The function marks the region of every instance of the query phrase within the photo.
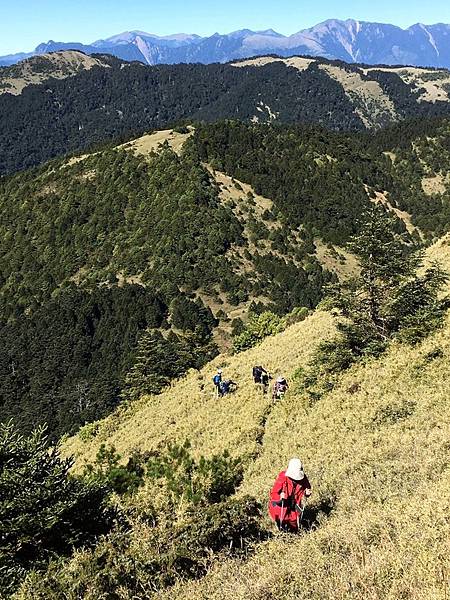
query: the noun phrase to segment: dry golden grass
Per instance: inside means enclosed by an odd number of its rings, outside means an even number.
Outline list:
[[[77,436],[67,441],[64,446],[64,452],[77,458],[76,469],[93,460],[101,443],[114,444],[120,454],[128,455],[134,447],[149,451],[164,441],[190,439],[195,453],[209,455],[229,449],[235,456],[254,452],[261,419],[271,398],[263,398],[251,380],[251,370],[255,363],[262,363],[275,375],[282,372],[289,376],[298,366],[306,364],[320,341],[333,332],[333,321],[327,313],[319,312],[307,320],[290,327],[284,340],[277,337],[267,339],[259,346],[237,356],[220,356],[200,371],[192,371],[159,396],[145,397],[137,401],[127,409],[114,413],[101,422],[98,435],[92,440],[84,442]],[[220,399],[214,397],[212,378],[218,366],[224,368],[224,378],[231,378],[239,384],[239,389],[236,393]]]
[[[382,67],[381,71],[395,73],[407,84],[413,86],[415,90],[420,92],[417,102],[424,102],[449,101],[449,95],[446,87],[450,82],[450,76],[447,70],[435,71],[424,68],[410,67]],[[372,67],[363,70],[366,74],[379,69],[379,67]]]
[[[326,269],[336,274],[339,279],[343,280],[355,275],[358,271],[358,265],[356,257],[343,248],[334,246],[334,253],[320,238],[316,238],[314,242],[316,249],[316,257],[320,264]],[[337,256],[338,253],[344,260],[340,260]]]
[[[24,89],[30,85],[42,83],[51,77],[58,79],[63,79],[74,75],[78,73],[82,70],[89,70],[95,66],[99,66],[103,68],[110,68],[109,66],[98,59],[75,50],[68,50],[66,51],[42,54],[39,58],[46,61],[48,67],[52,67],[50,71],[35,70],[33,58],[25,60],[19,64],[20,74],[13,77],[0,77],[0,94],[7,93],[14,95],[20,95]]]
[[[299,71],[303,71],[307,69],[311,63],[317,62],[313,59],[296,56],[295,57],[283,58],[278,58],[270,56],[264,56],[262,57],[257,57],[242,61],[234,63],[232,63],[232,66],[237,67],[256,66],[258,67],[273,63],[274,62],[282,62],[288,66],[294,67]]]
[[[167,142],[174,151],[179,154],[184,144],[194,131],[194,127],[189,127],[189,133],[184,134],[171,130],[160,130],[150,134],[147,134],[136,139],[121,145],[117,147],[132,151],[136,154],[147,156],[152,152],[156,152],[161,144]]]
[[[261,362],[274,372],[292,373],[298,366],[305,365],[319,342],[333,333],[333,320],[326,313],[318,312],[310,318],[269,339],[256,348],[233,357],[221,356],[199,373],[190,373],[161,396],[143,398],[127,411],[115,413],[102,422],[97,437],[86,443],[75,437],[66,443],[63,451],[77,455],[77,468],[93,459],[101,441],[114,444],[125,456],[135,447],[151,449],[164,440],[182,441],[189,437],[195,453],[210,455],[227,448],[234,455],[254,455],[247,465],[244,480],[238,494],[250,493],[266,505],[268,492],[277,473],[293,455],[301,456],[313,485],[312,511],[328,504],[332,509],[328,517],[322,516],[317,530],[297,536],[277,534],[257,547],[256,552],[245,561],[227,559],[217,563],[203,580],[177,583],[176,587],[156,596],[162,600],[238,600],[350,599],[359,600],[448,600],[450,590],[450,317],[444,328],[414,348],[395,343],[383,358],[355,366],[343,375],[338,387],[311,406],[301,393],[292,389],[286,399],[272,407],[255,392],[249,375],[254,362]],[[238,393],[218,401],[212,397],[211,378],[215,368],[223,365],[226,375],[241,383]],[[437,259],[450,270],[450,244],[447,236],[428,251],[429,259]],[[134,532],[135,543],[139,546],[139,535]]]
[[[450,179],[449,173],[445,176],[441,174],[437,174],[429,177],[424,177],[422,180],[422,186],[423,190],[426,194],[431,196],[437,194],[441,195],[445,193],[447,189]]]
[[[377,81],[363,79],[360,73],[347,71],[338,66],[321,64],[320,69],[324,71],[333,79],[340,83],[350,100],[357,99],[356,112],[366,126],[370,127],[373,122],[375,114],[380,119],[385,118],[391,120],[396,120],[396,112],[394,104]]]
[[[390,212],[394,214],[404,223],[407,230],[410,234],[417,232],[421,237],[422,235],[421,231],[412,223],[412,217],[410,213],[403,211],[398,208],[394,207],[389,200],[388,196],[389,196],[388,192],[382,192],[374,190],[370,190],[375,194],[375,198],[370,197],[371,201],[376,204],[381,204],[388,208]],[[371,188],[366,187],[367,191]]]

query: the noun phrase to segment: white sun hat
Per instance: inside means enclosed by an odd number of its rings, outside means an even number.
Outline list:
[[[289,462],[288,467],[285,473],[287,477],[292,479],[298,481],[303,479],[305,475],[303,470],[303,466],[299,458],[292,458]]]

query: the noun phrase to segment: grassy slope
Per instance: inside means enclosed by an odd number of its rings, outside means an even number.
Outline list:
[[[450,594],[450,401],[450,319],[445,328],[415,348],[394,345],[384,358],[350,369],[335,390],[311,407],[295,392],[270,411],[263,430],[261,424],[267,406],[253,391],[248,375],[253,362],[262,360],[275,372],[283,369],[288,374],[305,362],[318,341],[331,334],[332,324],[327,314],[319,313],[240,356],[218,359],[199,374],[192,373],[159,398],[144,398],[128,413],[112,415],[103,422],[98,436],[89,443],[75,438],[66,442],[65,451],[77,454],[79,464],[92,459],[101,440],[106,439],[126,455],[133,447],[152,448],[162,439],[191,439],[196,452],[208,454],[227,448],[237,454],[255,452],[255,459],[249,463],[241,492],[250,492],[264,502],[274,477],[292,455],[301,455],[314,486],[313,509],[326,502],[335,505],[328,518],[323,517],[318,531],[298,537],[278,536],[261,545],[245,564],[227,560],[219,564],[201,581],[181,584],[159,597],[185,599],[245,599],[296,598],[415,599],[442,600]],[[210,380],[214,368],[221,363],[229,375],[242,383],[237,395],[218,401],[211,399]],[[450,245],[439,242],[429,253],[450,268]],[[199,387],[203,382],[207,388],[201,393]],[[436,348],[443,352],[436,357]]]
[[[136,446],[144,450],[154,449],[160,442],[167,440],[183,440],[189,438],[196,453],[208,455],[228,449],[235,455],[255,452],[258,448],[257,439],[260,434],[260,423],[270,405],[270,398],[264,399],[254,388],[251,378],[251,370],[254,364],[261,361],[274,374],[283,372],[289,375],[300,365],[306,363],[323,335],[329,335],[334,328],[329,314],[319,312],[304,322],[292,326],[283,341],[279,336],[265,340],[260,346],[237,356],[220,356],[199,372],[192,371],[161,395],[154,397],[145,397],[122,412],[114,413],[101,422],[99,432],[93,440],[84,443],[78,436],[67,441],[64,450],[77,456],[77,466],[94,459],[99,446],[103,442],[115,445],[119,453],[126,455]],[[224,377],[234,379],[239,385],[238,392],[226,398],[217,400],[214,396],[212,378],[219,366],[224,369]]]

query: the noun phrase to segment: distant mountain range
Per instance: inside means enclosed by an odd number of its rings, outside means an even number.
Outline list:
[[[356,63],[398,65],[411,65],[435,67],[450,67],[450,25],[444,24],[427,25],[417,24],[405,30],[389,24],[370,23],[353,20],[328,20],[318,25],[289,36],[285,36],[270,29],[263,31],[240,30],[224,35],[217,33],[208,37],[186,34],[178,34],[162,37],[140,31],[125,32],[87,45],[75,42],[56,42],[52,40],[41,44],[33,52],[16,54],[0,57],[0,65],[6,66],[32,56],[60,50],[77,49],[89,54],[98,53],[108,53],[125,60],[135,60],[152,65],[159,64],[227,62],[231,60],[273,53],[282,56],[305,55],[316,56]]]

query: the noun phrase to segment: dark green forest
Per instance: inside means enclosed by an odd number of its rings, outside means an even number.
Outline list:
[[[248,66],[238,68],[220,64],[204,65],[194,64],[146,66],[140,63],[126,63],[118,59],[101,55],[101,60],[110,64],[109,68],[95,67],[63,80],[50,79],[43,84],[29,86],[18,96],[0,94],[0,175],[35,166],[57,156],[89,148],[113,140],[126,139],[152,129],[169,126],[183,120],[211,122],[228,118],[251,121],[257,112],[260,122],[271,122],[270,113],[264,110],[257,111],[256,107],[268,106],[280,123],[316,124],[332,130],[365,130],[365,126],[355,110],[355,106],[342,87],[315,63],[302,72],[281,62],[274,62],[261,67]],[[417,117],[422,118],[449,114],[450,108],[447,102],[416,102],[416,92],[394,73],[374,71],[370,74],[389,95],[399,119]],[[357,66],[335,63],[349,71],[359,71]]]
[[[180,157],[166,147],[148,161],[123,150],[108,150],[71,164],[58,160],[39,168],[0,180],[0,234],[3,241],[0,254],[0,420],[11,418],[27,433],[37,423],[48,423],[50,435],[56,437],[107,414],[124,398],[133,399],[144,391],[155,393],[191,367],[198,368],[218,351],[211,337],[218,320],[196,295],[197,290],[222,303],[222,296],[233,306],[264,293],[270,308],[282,315],[297,306],[314,307],[322,297],[322,286],[332,278],[313,257],[314,246],[305,239],[303,248],[286,237],[273,241],[273,252],[253,256],[253,275],[244,277],[236,257],[228,252],[232,246],[244,249],[249,245],[242,226],[231,207],[220,202],[218,185],[190,150]],[[144,367],[136,372],[136,360]],[[285,250],[285,259],[275,253]]]
[[[368,205],[370,195],[374,199],[374,192],[387,193],[392,206],[410,213],[413,222],[428,238],[445,233],[450,221],[449,187],[443,194],[427,195],[422,186],[422,179],[436,175],[446,176],[450,159],[450,123],[445,119],[436,121],[409,121],[373,135],[362,133],[329,132],[314,126],[261,126],[230,121],[198,126],[192,143],[199,158],[253,186],[256,192],[272,199],[290,227],[304,226],[328,242],[343,244],[359,229],[354,215],[359,215]],[[404,224],[398,220],[397,227],[404,229]]]

